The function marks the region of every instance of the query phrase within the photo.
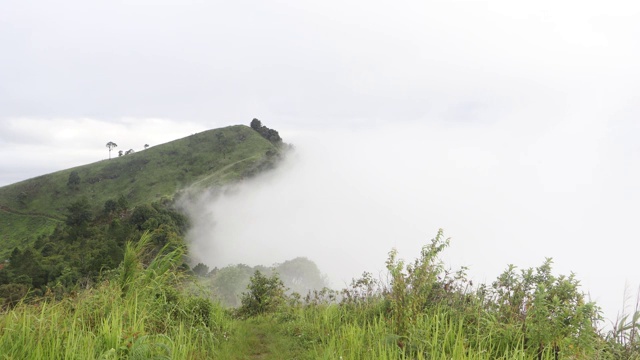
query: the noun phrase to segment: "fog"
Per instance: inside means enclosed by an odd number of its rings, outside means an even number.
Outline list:
[[[389,249],[397,247],[404,258],[413,259],[440,227],[453,240],[444,260],[453,267],[467,264],[474,279],[490,282],[510,262],[522,268],[541,264],[545,257],[554,257],[557,274],[573,271],[610,318],[620,310],[626,283],[633,290],[640,282],[637,270],[640,166],[640,2],[630,0],[517,2],[502,0],[405,1],[239,2],[184,2],[172,0],[95,3],[69,0],[60,3],[5,1],[0,4],[0,71],[0,124],[0,185],[108,157],[104,144],[114,140],[122,150],[151,146],[208,129],[248,122],[256,116],[296,146],[296,151],[275,171],[188,204],[195,226],[189,236],[195,254],[212,267],[233,263],[267,264],[305,255],[316,261],[337,287],[363,271],[380,272]]]
[[[411,260],[418,256],[420,247],[426,244],[441,227],[452,241],[443,258],[450,267],[468,266],[473,280],[490,283],[510,262],[521,268],[539,266],[547,256],[554,258],[556,274],[576,273],[586,292],[613,318],[621,308],[625,286],[635,287],[640,282],[635,263],[637,244],[638,190],[632,186],[638,179],[637,154],[629,155],[617,129],[620,123],[584,113],[566,114],[538,122],[533,109],[522,108],[519,113],[505,113],[489,123],[455,123],[436,118],[431,121],[372,124],[359,129],[332,129],[290,132],[289,139],[296,147],[278,169],[224,190],[209,193],[189,203],[194,226],[188,236],[194,256],[211,267],[237,263],[268,265],[303,255],[316,262],[329,277],[334,287],[341,287],[366,270],[385,278],[384,264],[388,251],[396,247],[404,259]]]

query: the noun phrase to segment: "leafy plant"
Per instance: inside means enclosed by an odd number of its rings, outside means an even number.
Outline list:
[[[579,284],[573,273],[569,276],[556,276],[552,274],[552,260],[548,258],[542,265],[534,269],[523,270],[518,274],[512,264],[493,284],[494,301],[497,311],[498,321],[517,325],[525,335],[526,345],[531,352],[539,355],[550,350],[557,358],[560,352],[576,354],[588,354],[592,352],[596,337],[594,322],[599,319],[599,311],[595,304],[584,300],[584,295],[579,290]]]
[[[412,264],[405,265],[404,261],[397,258],[397,252],[394,248],[390,253],[386,265],[391,277],[390,289],[387,296],[390,306],[394,329],[396,334],[402,336],[407,334],[409,322],[423,312],[426,306],[435,299],[442,288],[439,282],[439,276],[444,270],[444,266],[437,256],[449,245],[449,239],[444,239],[442,228],[431,242],[423,247],[419,258]]]
[[[237,312],[239,316],[244,316],[249,317],[269,313],[273,313],[286,303],[285,289],[284,285],[275,272],[269,277],[265,276],[257,269],[254,274],[250,279],[248,287],[249,292],[243,293],[241,300],[241,305]]]

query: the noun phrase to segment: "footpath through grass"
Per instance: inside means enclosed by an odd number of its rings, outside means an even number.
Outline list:
[[[279,359],[316,359],[316,354],[313,349],[306,346],[293,335],[288,333],[286,325],[269,316],[261,316],[244,320],[238,320],[234,322],[234,328],[227,341],[220,342],[216,356],[220,359],[243,360],[262,359],[260,360]]]

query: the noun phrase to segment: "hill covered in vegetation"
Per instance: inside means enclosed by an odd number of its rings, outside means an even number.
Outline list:
[[[285,147],[276,130],[271,130],[263,134],[259,131],[266,128],[255,118],[252,124],[260,123],[260,127],[254,128],[240,125],[207,131],[134,153],[38,177],[0,188],[0,305],[11,306],[26,295],[36,297],[52,292],[58,299],[79,288],[89,288],[100,279],[101,274],[114,269],[122,262],[127,242],[136,241],[145,233],[149,235],[152,255],[165,248],[176,249],[186,246],[184,238],[188,227],[188,219],[175,205],[174,199],[185,189],[196,192],[201,189],[222,185],[248,177],[275,166]],[[182,266],[188,270],[188,259],[185,254]]]
[[[264,169],[272,167],[280,153],[280,142],[269,141],[248,126],[239,125],[197,133],[188,137],[126,155],[44,175],[0,188],[0,256],[6,256],[15,246],[31,244],[41,235],[49,234],[59,225],[63,224],[67,216],[69,205],[81,199],[86,199],[91,212],[98,213],[106,206],[115,207],[109,200],[131,208],[156,201],[172,200],[176,193],[188,186],[197,185],[203,187],[228,183],[253,175]]]

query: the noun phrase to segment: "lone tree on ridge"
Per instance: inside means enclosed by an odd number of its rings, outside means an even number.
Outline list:
[[[109,160],[110,158],[111,150],[116,147],[117,147],[117,144],[111,141],[107,143],[106,146],[109,150]]]

